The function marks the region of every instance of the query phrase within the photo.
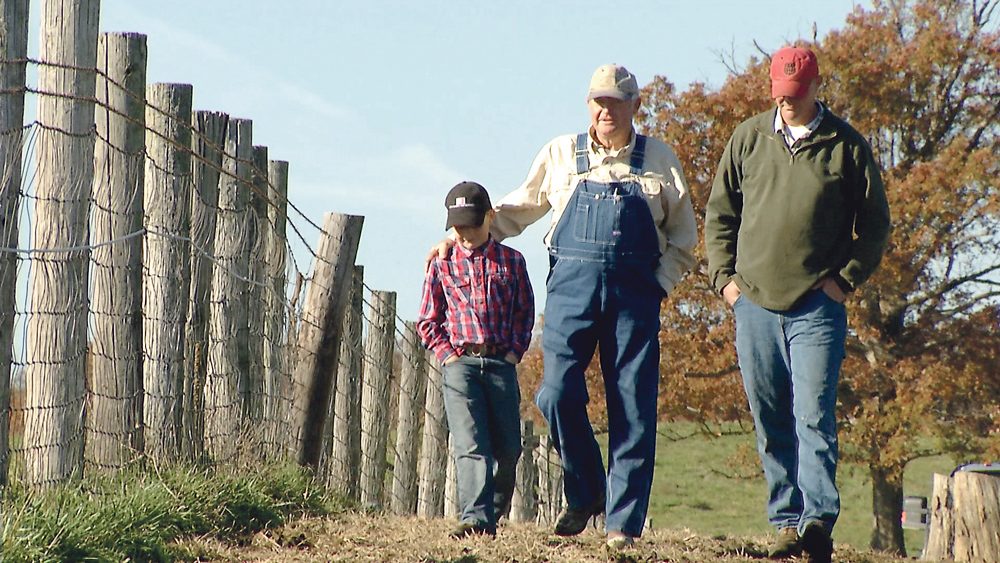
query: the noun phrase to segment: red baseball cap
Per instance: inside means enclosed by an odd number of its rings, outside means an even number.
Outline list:
[[[778,50],[772,58],[770,67],[771,87],[771,97],[776,98],[780,96],[799,97],[805,96],[812,81],[819,74],[818,63],[815,55],[811,50],[804,48],[787,46]]]

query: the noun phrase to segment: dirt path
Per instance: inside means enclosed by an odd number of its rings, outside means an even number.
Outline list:
[[[297,562],[317,562],[506,563],[674,562],[697,563],[766,561],[767,537],[745,538],[705,537],[686,530],[654,530],[644,535],[634,549],[610,554],[605,548],[603,534],[591,527],[578,537],[563,538],[552,535],[548,529],[529,524],[506,524],[501,527],[496,538],[479,537],[454,540],[446,536],[454,521],[444,519],[432,520],[348,513],[325,519],[311,518],[292,523],[278,530],[257,534],[247,546],[227,546],[211,541],[188,541],[183,546],[196,561],[292,563]],[[836,543],[834,561],[844,563],[902,563],[905,559],[859,551]]]

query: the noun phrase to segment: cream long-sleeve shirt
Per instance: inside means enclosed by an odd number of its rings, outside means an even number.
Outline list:
[[[656,275],[661,286],[668,294],[696,262],[692,252],[697,242],[698,232],[689,194],[679,160],[671,148],[661,141],[647,136],[642,170],[639,176],[632,175],[629,164],[635,142],[634,132],[628,145],[616,151],[610,151],[595,141],[591,130],[588,143],[589,171],[584,174],[577,174],[575,157],[576,135],[559,136],[545,145],[536,157],[523,184],[497,202],[491,232],[499,241],[517,234],[552,210],[552,222],[544,238],[545,245],[550,245],[552,234],[578,183],[584,178],[601,182],[633,180],[640,184],[657,230],[661,255]]]

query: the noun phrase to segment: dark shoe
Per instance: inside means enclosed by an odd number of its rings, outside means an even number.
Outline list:
[[[560,536],[571,536],[579,534],[586,528],[591,518],[604,512],[605,508],[605,495],[601,494],[592,504],[584,508],[577,509],[573,508],[567,508],[563,510],[557,519],[555,526],[554,533]]]
[[[820,522],[814,521],[806,525],[801,537],[801,547],[803,552],[806,556],[805,558],[808,563],[830,563],[832,557],[833,545],[830,533]]]
[[[449,534],[450,537],[457,539],[463,538],[472,535],[484,535],[495,536],[496,532],[484,526],[477,525],[467,522],[460,522]]]
[[[768,557],[772,559],[781,559],[800,556],[802,550],[801,539],[795,528],[784,528],[779,531],[777,540],[769,547]]]

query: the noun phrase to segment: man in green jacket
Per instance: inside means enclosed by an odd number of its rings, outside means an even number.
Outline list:
[[[767,514],[779,537],[768,553],[774,559],[806,554],[811,562],[828,563],[832,553],[831,532],[841,509],[835,479],[837,461],[836,388],[847,339],[845,297],[874,272],[881,259],[890,231],[889,211],[880,172],[867,141],[815,98],[821,80],[815,53],[803,48],[783,47],[773,56],[770,69],[772,95],[777,107],[750,118],[736,128],[721,159],[706,209],[705,237],[711,282],[733,308],[736,319],[736,346],[745,390],[755,424],[758,448],[769,490]]]

